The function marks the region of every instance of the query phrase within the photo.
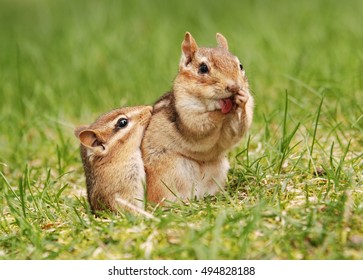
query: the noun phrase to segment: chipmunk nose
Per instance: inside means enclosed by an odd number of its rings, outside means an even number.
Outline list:
[[[239,93],[239,91],[243,90],[238,86],[236,85],[230,85],[226,87],[226,90],[230,92],[235,95]]]
[[[146,106],[146,110],[148,110],[148,112],[152,114],[153,110],[153,106],[148,106],[150,105]]]
[[[144,117],[150,118],[153,112],[153,106],[146,105],[148,106],[145,106],[142,115],[143,113]]]

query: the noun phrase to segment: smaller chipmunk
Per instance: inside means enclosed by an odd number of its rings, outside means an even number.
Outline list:
[[[75,136],[80,140],[81,146],[81,154],[86,180],[88,199],[93,212],[107,209],[117,213],[120,209],[131,210],[135,207],[143,209],[145,176],[145,172],[140,147],[144,132],[150,120],[152,111],[152,106],[138,106],[116,109],[102,115],[93,123],[88,126],[81,126],[75,129]],[[120,200],[125,201],[125,203],[121,205]]]

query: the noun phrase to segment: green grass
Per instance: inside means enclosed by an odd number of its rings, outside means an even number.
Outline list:
[[[363,30],[363,1],[166,1],[90,1],[2,0],[0,7],[0,259],[363,259]],[[215,45],[215,32],[221,32],[228,38],[231,51],[238,56],[244,65],[256,100],[255,117],[250,134],[229,156],[232,166],[228,179],[228,188],[219,195],[185,205],[176,205],[166,208],[147,208],[157,219],[128,215],[97,218],[91,214],[85,196],[85,183],[76,140],[72,129],[77,125],[91,122],[102,113],[119,106],[152,103],[170,88],[178,66],[181,42],[185,31],[190,31],[200,45]]]

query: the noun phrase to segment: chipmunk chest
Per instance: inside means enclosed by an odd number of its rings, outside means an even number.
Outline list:
[[[137,150],[127,157],[120,156],[116,156],[108,158],[106,162],[102,166],[102,177],[107,177],[106,181],[111,182],[115,184],[120,184],[136,182],[143,180],[145,176],[145,173],[141,156],[141,151]]]

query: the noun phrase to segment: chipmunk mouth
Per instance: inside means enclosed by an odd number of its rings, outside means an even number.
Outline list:
[[[227,114],[232,110],[233,106],[233,101],[231,97],[229,98],[219,99],[218,101],[220,108],[221,106],[221,111],[223,114]]]

